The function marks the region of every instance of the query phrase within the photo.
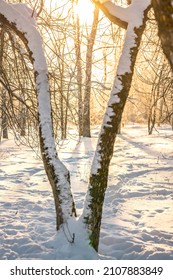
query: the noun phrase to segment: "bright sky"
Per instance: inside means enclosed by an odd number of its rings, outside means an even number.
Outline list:
[[[75,9],[75,12],[79,15],[81,23],[83,24],[86,23],[91,24],[93,19],[93,16],[94,6],[91,2],[90,0],[78,0],[78,3]]]
[[[79,15],[81,24],[86,24],[84,23],[90,24],[92,23],[93,17],[94,6],[90,0],[78,0],[78,4],[75,5],[75,13]],[[61,3],[56,0],[45,0],[45,5],[47,8],[48,9],[63,6],[63,2],[65,4],[67,4],[67,1],[62,1],[62,3]]]

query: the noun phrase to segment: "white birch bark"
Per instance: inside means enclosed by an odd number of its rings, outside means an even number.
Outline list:
[[[36,84],[38,107],[39,128],[40,132],[41,150],[46,172],[52,187],[55,201],[57,216],[57,228],[75,212],[73,199],[70,186],[69,173],[67,169],[59,159],[57,155],[55,141],[53,136],[53,132],[50,101],[49,86],[47,65],[42,46],[42,40],[40,35],[36,28],[35,18],[31,17],[32,12],[25,4],[9,4],[2,0],[0,0],[0,21],[6,24],[12,28],[22,40],[28,50],[34,69]]]
[[[109,166],[113,153],[114,144],[118,130],[126,100],[130,89],[133,73],[134,66],[137,55],[142,34],[144,29],[146,18],[146,12],[150,4],[150,0],[133,0],[131,5],[126,8],[118,7],[110,1],[104,1],[104,6],[111,16],[118,18],[124,22],[127,22],[127,30],[122,52],[115,77],[114,83],[104,118],[95,153],[91,170],[90,180],[84,206],[83,217],[84,221],[88,226],[90,238],[90,241],[96,250],[98,249],[98,245],[101,222],[102,210],[105,193],[107,185]]]

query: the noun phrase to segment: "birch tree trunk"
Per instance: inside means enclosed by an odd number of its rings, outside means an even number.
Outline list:
[[[124,107],[130,90],[134,68],[135,63],[139,48],[142,35],[145,27],[150,1],[145,1],[138,11],[139,20],[137,25],[133,17],[129,21],[126,33],[126,36],[121,56],[119,62],[113,86],[102,126],[102,127],[98,141],[96,150],[92,165],[87,194],[86,196],[83,214],[83,218],[88,228],[89,232],[90,243],[94,247],[96,251],[98,250],[101,222],[103,205],[108,178],[109,167],[111,158],[112,158],[115,140],[118,133]],[[110,14],[114,4],[109,1],[104,4],[104,10],[109,8],[109,12]],[[128,7],[126,11],[128,16]],[[112,6],[108,6],[110,2]],[[136,3],[134,0],[134,7]]]
[[[78,118],[79,132],[79,136],[82,136],[83,134],[83,105],[82,88],[82,69],[81,58],[80,33],[80,27],[79,16],[77,17],[76,28],[76,41],[75,45],[76,57],[77,77],[78,91]]]
[[[83,136],[86,137],[91,137],[90,126],[90,105],[91,89],[91,85],[92,65],[93,61],[92,59],[93,55],[92,57],[93,48],[95,40],[97,30],[99,13],[99,10],[96,6],[94,12],[94,17],[92,26],[91,33],[89,36],[87,45],[86,64],[86,77],[85,86],[84,99],[83,118]]]
[[[7,121],[6,110],[6,91],[2,86],[1,93],[1,103],[2,101],[1,108],[1,119],[2,117],[1,125],[2,137],[8,139]],[[0,35],[0,74],[3,72],[1,72],[2,70],[3,58],[4,42],[4,27],[2,24]]]
[[[152,0],[152,2],[155,14],[156,19],[158,23],[159,33],[159,37],[160,37],[163,49],[164,52],[171,66],[173,72],[173,5],[172,0]]]
[[[6,107],[7,109],[6,104],[6,90],[2,89],[2,104],[1,108],[2,112],[2,136],[4,139],[8,139],[8,135],[7,122]]]
[[[78,91],[78,120],[79,132],[79,136],[82,136],[83,134],[83,104],[82,85],[82,66],[81,47],[81,36],[80,23],[80,19],[78,13],[76,16],[73,9],[73,26],[75,34],[74,35],[74,40],[75,52],[76,58],[75,56],[76,62],[76,75]]]
[[[12,4],[9,4],[2,0],[0,3],[0,22],[4,24],[19,36],[28,51],[32,65],[33,63],[36,86],[38,109],[39,132],[40,138],[40,146],[45,170],[52,188],[55,204],[57,229],[72,216],[76,214],[75,207],[70,185],[70,179],[69,172],[67,169],[59,159],[56,151],[56,147],[53,135],[52,119],[51,112],[50,97],[47,66],[42,47],[42,42],[41,37],[35,26],[35,21],[31,16],[32,12],[26,5],[18,4],[14,8]]]

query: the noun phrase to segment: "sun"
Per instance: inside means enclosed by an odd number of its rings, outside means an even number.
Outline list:
[[[91,25],[93,20],[94,5],[91,0],[74,0],[71,2],[75,5],[73,6],[75,14],[79,16],[81,26],[82,25]],[[44,3],[45,6],[48,11],[52,11],[58,9],[59,9],[59,12],[62,9],[63,12],[69,9],[69,8],[71,1],[61,0],[62,1],[52,0],[45,0]],[[61,5],[61,9],[58,8],[59,6],[57,5],[61,4],[60,7]]]
[[[91,2],[90,0],[78,0],[78,1],[75,7],[75,13],[79,16],[81,24],[91,24],[93,19],[94,6]]]

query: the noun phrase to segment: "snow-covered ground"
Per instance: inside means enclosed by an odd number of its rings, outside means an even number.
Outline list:
[[[84,252],[83,247],[78,244],[71,244],[66,241],[67,229],[60,234],[55,231],[55,215],[53,197],[41,161],[30,148],[16,145],[13,140],[3,140],[0,145],[0,259],[95,259],[99,258],[106,259],[160,259],[173,260],[173,140],[173,133],[170,128],[161,128],[149,137],[145,126],[129,125],[124,128],[115,145],[114,156],[111,163],[109,181],[109,186],[106,193],[99,249],[99,255],[95,254],[90,248]],[[98,134],[98,130],[93,130],[92,139],[82,139],[78,141],[74,137],[63,142],[59,149],[59,155],[71,172],[71,180],[79,216],[82,211],[83,203],[87,187],[87,180]]]

